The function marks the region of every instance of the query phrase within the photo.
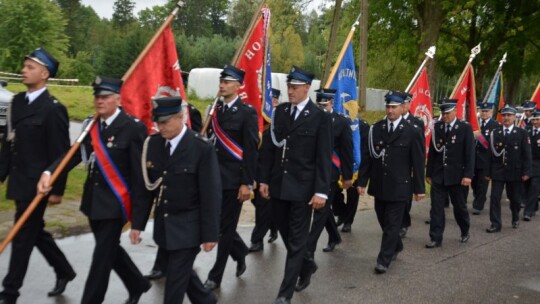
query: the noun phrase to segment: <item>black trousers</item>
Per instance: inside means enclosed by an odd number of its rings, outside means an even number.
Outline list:
[[[492,227],[500,228],[502,227],[501,210],[501,203],[502,193],[506,185],[506,192],[507,196],[510,201],[510,209],[512,213],[512,222],[515,222],[519,220],[519,215],[520,207],[522,200],[523,184],[521,180],[515,181],[508,181],[492,180],[491,194],[490,203],[490,219]]]
[[[245,257],[248,253],[248,248],[236,231],[241,211],[242,205],[237,198],[238,190],[225,190],[223,193],[223,201],[221,214],[220,231],[220,235],[216,261],[213,267],[209,272],[208,279],[220,284],[223,276],[229,255],[236,261],[245,259]]]
[[[435,183],[431,183],[431,192],[430,229],[429,235],[432,241],[442,243],[445,226],[445,212],[444,207],[446,201],[450,195],[450,201],[453,206],[454,217],[461,231],[461,235],[464,236],[469,233],[470,223],[470,219],[466,204],[466,193],[468,187],[460,185],[455,185],[447,186]]]
[[[375,210],[379,224],[383,232],[380,251],[377,258],[377,263],[387,267],[390,265],[394,254],[403,250],[403,244],[399,232],[401,227],[404,210],[406,207],[407,201],[386,201],[375,198]]]
[[[287,249],[287,253],[284,277],[280,287],[278,297],[284,297],[288,299],[292,298],[294,290],[302,265],[306,250],[306,244],[309,234],[310,224],[312,211],[312,207],[307,202],[297,201],[288,201],[277,199],[272,199],[274,220],[277,226],[283,241]]]
[[[157,252],[155,261],[152,270],[157,270],[161,271],[166,272],[167,269],[169,256],[167,250],[163,249],[163,248],[158,246],[158,250]]]
[[[474,200],[473,201],[473,208],[477,210],[483,210],[485,203],[487,199],[486,196],[488,188],[489,182],[490,181],[486,180],[487,170],[479,169],[475,169],[475,174],[472,180],[472,184],[471,184],[473,191]]]
[[[538,205],[540,193],[540,176],[532,176],[528,181],[527,193],[526,198],[526,206],[524,211],[524,215],[533,216],[536,212],[538,209]]]
[[[4,290],[2,291],[1,296],[14,300],[20,295],[18,291],[22,286],[23,282],[34,246],[40,251],[50,266],[54,269],[57,278],[62,278],[70,276],[75,272],[64,255],[55,242],[50,233],[44,230],[45,224],[43,218],[47,203],[48,198],[44,198],[39,204],[15,237],[12,242],[11,253],[8,271],[3,281]],[[30,201],[16,201],[16,205],[15,222],[19,219],[30,203]]]
[[[81,303],[95,304],[103,302],[107,290],[111,269],[116,272],[126,287],[129,293],[132,294],[144,289],[149,285],[148,281],[143,276],[124,249],[120,245],[120,237],[124,223],[123,219],[109,219],[107,220],[89,220],[90,226],[95,238],[95,246],[88,276],[82,298]]]
[[[399,228],[407,228],[411,226],[411,221],[410,212],[412,208],[412,198],[406,202],[406,206],[405,206],[403,215],[401,227]]]
[[[331,202],[332,202],[336,192],[340,189],[336,181],[330,184],[331,185],[327,202],[324,207],[313,211],[313,216],[310,231],[306,245],[307,249],[305,255],[300,275],[301,276],[305,273],[312,271],[315,266],[314,257],[318,241],[325,226],[329,234],[329,241],[336,242],[341,240],[341,239],[333,214],[331,208]]]
[[[334,215],[340,217],[343,221],[344,224],[348,224],[352,225],[354,221],[358,207],[359,199],[359,195],[355,187],[351,187],[346,190],[347,194],[346,203],[345,202],[345,197],[341,190],[336,193],[332,203],[332,207]]]
[[[218,302],[214,295],[210,290],[205,289],[196,272],[192,270],[196,256],[200,250],[199,247],[198,247],[179,250],[167,251],[168,261],[168,266],[166,272],[166,281],[164,301],[165,304],[183,304],[184,295],[187,293],[191,303],[198,304],[213,304]]]
[[[251,237],[251,243],[257,243],[262,242],[264,237],[270,229],[272,233],[277,232],[277,228],[272,219],[272,205],[269,200],[262,198],[259,192],[254,190],[255,196],[252,202],[255,207],[255,226],[252,232]]]

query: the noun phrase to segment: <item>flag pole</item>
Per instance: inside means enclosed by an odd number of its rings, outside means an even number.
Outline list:
[[[263,109],[266,103],[266,99],[267,95],[266,96],[267,87],[266,78],[268,63],[267,65],[268,57],[268,53],[270,32],[270,28],[271,27],[267,26],[265,38],[264,50],[263,59],[262,75],[261,80],[261,89],[262,87],[261,93],[262,99],[261,106]],[[264,124],[264,112],[261,108],[261,114],[263,117],[263,126]],[[271,74],[270,77],[271,79]]]
[[[36,195],[29,205],[10,230],[0,246],[0,255],[4,251],[7,246],[14,238],[33,212],[41,202],[46,196],[46,194],[38,193]],[[96,114],[93,119],[86,127],[79,137],[75,142],[62,160],[59,165],[52,174],[50,180],[50,186],[52,187],[55,182],[69,162],[75,153],[79,148],[82,142],[86,136],[90,131],[92,127],[99,118]]]
[[[327,79],[326,83],[324,87],[329,88],[332,83],[332,82],[339,67],[339,64],[344,56],[348,46],[350,42],[351,41],[355,31],[360,22],[361,14],[359,14],[356,20],[353,24],[349,33],[344,43],[337,60],[336,63],[332,69],[330,75]]]
[[[540,81],[537,86],[530,99],[531,100],[533,100],[536,95],[539,94],[540,90]]]
[[[0,245],[0,255],[4,250],[17,234],[39,204],[46,196],[45,194],[38,193],[8,233],[6,237]],[[74,155],[90,131],[92,127],[99,118],[99,115],[96,113],[91,121],[68,151],[54,172],[51,174],[50,185],[52,187],[57,179]],[[184,6],[184,1],[178,1],[175,8],[168,17],[159,29],[122,78],[122,80],[126,80],[133,72],[136,67],[147,53],[159,36],[171,22],[176,15],[180,7]]]
[[[122,80],[124,81],[129,78],[136,68],[146,55],[159,37],[176,16],[179,10],[186,3],[183,1],[178,1],[175,7],[161,26],[156,32],[149,42],[143,50],[132,64],[125,74],[123,75]]]
[[[436,48],[435,46],[431,46],[425,54],[426,56],[422,63],[416,72],[406,89],[405,92],[409,92],[414,84],[417,80],[420,75],[421,72],[427,63],[429,59],[433,59],[436,52]]]
[[[503,66],[506,61],[507,53],[505,53],[500,61],[500,63],[496,72],[489,86],[485,96],[483,100],[483,103],[487,103],[489,97],[494,87],[499,74],[501,73],[502,69]]]
[[[479,44],[472,49],[471,48],[471,53],[469,57],[469,59],[456,84],[452,92],[451,97],[454,97],[457,93],[457,92],[459,85],[462,81],[465,76],[466,73],[469,66],[472,62],[478,53],[479,54],[481,51],[481,45],[479,42]]]
[[[244,51],[248,42],[249,38],[252,34],[254,30],[257,21],[263,13],[261,11],[264,6],[266,1],[262,0],[250,23],[248,29],[245,33],[240,47],[236,51],[231,64],[236,66],[240,58],[240,56]],[[215,113],[215,107],[217,103],[220,99],[220,96],[216,96],[215,100],[213,102],[200,132],[201,135],[205,135],[209,127],[211,120]]]

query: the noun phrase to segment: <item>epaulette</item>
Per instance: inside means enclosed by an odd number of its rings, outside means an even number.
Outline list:
[[[52,95],[50,95],[50,98],[53,103],[56,104],[61,103],[56,99],[57,98]]]
[[[200,134],[195,132],[194,138],[195,137],[197,139],[206,143],[209,143],[209,140],[205,137]]]
[[[134,116],[130,114],[128,114],[126,113],[129,118],[131,118],[134,122],[138,123],[142,123],[141,120]]]
[[[187,104],[189,105],[187,106],[193,110],[194,110],[197,108],[191,104]]]

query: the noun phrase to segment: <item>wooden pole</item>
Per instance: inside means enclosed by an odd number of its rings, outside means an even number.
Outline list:
[[[454,88],[450,97],[453,98],[457,93],[457,91],[459,87],[459,85],[462,81],[469,67],[477,54],[481,52],[480,44],[476,45],[471,51],[471,56],[470,54],[469,60],[461,74]]]
[[[17,234],[32,213],[46,195],[40,194],[38,193],[27,208],[8,233],[8,234],[0,246],[0,255],[4,250]],[[82,142],[89,132],[91,128],[99,118],[99,115],[95,114],[93,120],[88,125],[61,161],[59,165],[51,176],[50,185],[52,187],[58,177],[79,148]],[[126,80],[133,72],[136,67],[148,52],[159,36],[170,23],[176,15],[180,7],[184,5],[184,1],[178,1],[177,5],[146,46],[122,78],[122,80]]]
[[[178,1],[174,9],[151,39],[143,50],[132,64],[126,73],[123,75],[122,80],[124,81],[129,78],[136,68],[146,55],[159,37],[176,16],[180,7],[184,6],[184,1]]]
[[[327,52],[323,74],[321,79],[321,83],[327,82],[328,71],[331,69],[332,60],[333,52],[334,54],[336,40],[338,29],[340,14],[341,10],[342,0],[335,0],[334,12],[332,22],[331,31],[329,37]]]
[[[267,1],[263,0],[259,6],[253,17],[251,21],[248,29],[244,35],[241,45],[236,51],[231,64],[236,66],[240,58],[241,54],[245,51],[246,45],[254,30],[256,24],[259,18],[261,17],[262,13],[261,11]],[[215,107],[217,103],[220,99],[220,96],[216,96],[215,100],[213,102],[200,132],[201,135],[205,135],[209,127],[211,120],[215,113]]]
[[[495,83],[498,77],[502,70],[502,67],[506,61],[507,53],[505,53],[500,61],[500,64],[489,86],[485,96],[483,100],[483,103],[486,103],[495,85]]]
[[[0,246],[0,255],[4,251],[8,244],[10,243],[39,204],[46,196],[45,194],[38,193],[29,205],[24,212],[11,229],[6,237]],[[97,114],[81,134],[75,143],[71,147],[56,169],[51,176],[50,183],[51,188],[55,182],[75,153],[79,148],[82,142],[92,127],[99,118]]]
[[[361,12],[362,16],[361,22],[360,43],[360,53],[358,85],[358,103],[360,109],[365,108],[367,100],[367,59],[368,37],[368,0],[362,0]]]
[[[349,33],[344,43],[337,60],[333,67],[329,77],[327,79],[324,88],[329,88],[336,74],[339,67],[339,64],[343,58],[350,42],[351,42],[353,36],[357,26],[358,26],[361,15],[359,15],[357,19],[354,24],[353,24]]]

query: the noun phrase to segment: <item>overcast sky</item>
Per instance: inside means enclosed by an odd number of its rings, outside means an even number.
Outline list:
[[[96,12],[100,17],[109,19],[112,17],[114,0],[82,0],[82,4],[91,6]],[[165,4],[168,0],[133,0],[136,4],[135,9],[135,16],[140,10],[157,5],[161,5]],[[314,3],[310,4],[310,8],[317,8],[318,4],[323,2],[323,0],[315,0]],[[190,1],[197,1],[195,0],[187,0]]]

